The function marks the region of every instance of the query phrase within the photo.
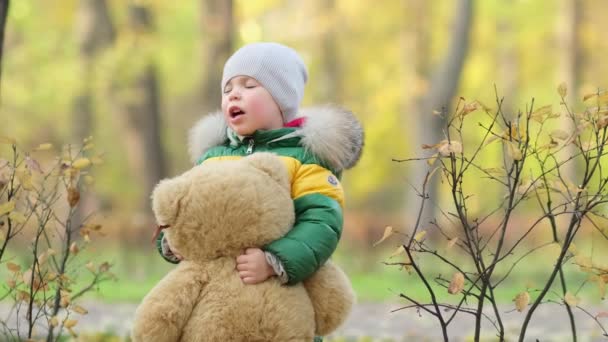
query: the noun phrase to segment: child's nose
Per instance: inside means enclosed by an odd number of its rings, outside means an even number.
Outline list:
[[[240,98],[240,91],[236,90],[238,89],[234,89],[230,92],[229,96],[229,100],[235,100]]]

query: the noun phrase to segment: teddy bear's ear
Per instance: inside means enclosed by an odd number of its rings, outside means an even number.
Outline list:
[[[276,155],[272,153],[264,152],[260,152],[250,155],[242,160],[249,163],[258,169],[266,173],[280,184],[288,189],[289,189],[290,185],[289,178],[286,167],[281,159]]]
[[[152,207],[159,225],[173,225],[179,213],[181,202],[187,193],[189,188],[189,182],[181,178],[184,176],[179,176],[172,179],[164,179],[159,182],[154,189],[151,196],[152,200]]]

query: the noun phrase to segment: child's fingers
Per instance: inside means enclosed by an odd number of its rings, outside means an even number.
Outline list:
[[[236,269],[239,271],[246,271],[251,270],[251,267],[249,263],[237,263]]]
[[[253,272],[249,271],[240,271],[239,274],[240,278],[244,280],[244,279],[249,278],[253,278],[255,276]]]
[[[237,264],[247,263],[249,260],[248,256],[246,255],[242,255],[238,256],[236,260]]]
[[[250,284],[251,285],[256,284],[259,282],[253,277],[245,277],[247,278],[243,278],[243,282],[246,284]]]
[[[258,248],[248,248],[245,250],[245,254],[247,255],[256,253],[261,250]]]

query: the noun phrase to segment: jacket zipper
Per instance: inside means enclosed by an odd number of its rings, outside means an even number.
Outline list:
[[[246,154],[247,152],[247,154],[251,154],[253,153],[254,143],[254,139],[252,138],[250,138],[247,150]]]

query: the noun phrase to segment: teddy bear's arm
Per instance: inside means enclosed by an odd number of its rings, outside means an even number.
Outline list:
[[[205,271],[201,267],[188,262],[182,262],[178,267],[164,277],[149,293],[138,308],[136,313],[132,335],[133,341],[178,341],[185,325],[207,281]]]

